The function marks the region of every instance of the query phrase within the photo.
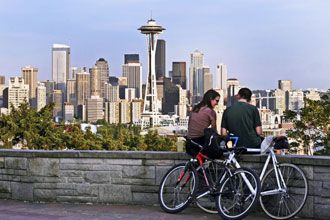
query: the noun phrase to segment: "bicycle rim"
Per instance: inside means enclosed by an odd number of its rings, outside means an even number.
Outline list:
[[[260,181],[258,177],[255,172],[250,169],[243,168],[245,169],[240,168],[235,171],[233,175],[225,179],[220,188],[220,195],[217,197],[216,202],[219,214],[223,219],[232,219],[236,220],[246,217],[255,205],[259,196],[260,192]],[[254,192],[252,192],[248,186],[249,183],[252,187]]]
[[[306,201],[308,193],[308,187],[307,180],[302,170],[296,166],[292,164],[280,164],[279,169],[283,177],[284,182],[286,186],[286,190],[277,193],[272,195],[260,195],[260,201],[261,207],[268,216],[274,219],[288,219],[293,217],[298,214],[303,207]],[[278,189],[274,168],[268,171],[262,181],[262,192],[266,192],[270,190],[274,190]]]
[[[192,196],[195,189],[196,181],[196,176],[195,171],[191,168],[186,169],[186,164],[179,164],[170,169],[165,175],[162,180],[160,185],[159,192],[159,201],[161,208],[165,211],[169,213],[177,213],[183,210],[188,206],[191,201]]]

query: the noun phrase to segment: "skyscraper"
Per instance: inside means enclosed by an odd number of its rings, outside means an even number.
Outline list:
[[[69,79],[70,63],[70,47],[66,45],[62,44],[53,44],[52,51],[52,80],[55,81],[56,85],[56,89],[62,90],[62,94],[66,94],[66,80]]]
[[[225,64],[221,63],[217,65],[216,75],[215,78],[215,85],[214,85],[216,89],[220,89],[224,91],[224,95],[226,96],[227,88],[227,66]]]
[[[292,89],[292,81],[290,80],[279,80],[278,83],[278,88],[284,91],[291,91]]]
[[[107,102],[114,102],[119,101],[119,86],[117,82],[117,85],[113,85],[109,83],[106,83],[105,86],[105,97],[104,97]]]
[[[104,97],[104,84],[108,82],[109,78],[109,65],[107,61],[103,58],[100,58],[96,63],[95,65],[100,73],[100,97]]]
[[[170,78],[164,78],[164,95],[162,109],[163,114],[165,114],[174,113],[175,111],[174,106],[179,104],[179,87],[176,85],[175,85],[172,83]]]
[[[23,79],[24,77],[24,83],[27,85],[29,85],[29,100],[30,104],[32,107],[36,107],[37,103],[36,102],[36,90],[38,81],[37,78],[38,73],[38,69],[30,66],[26,66],[26,67],[21,68]]]
[[[76,97],[77,107],[80,105],[85,105],[85,100],[90,97],[90,74],[86,72],[82,72],[84,73],[77,73],[76,76]]]
[[[91,96],[91,98],[88,98],[86,101],[86,107],[87,117],[87,121],[91,122],[95,122],[98,120],[104,119],[103,110],[103,98],[101,98],[98,96]]]
[[[123,77],[127,77],[127,87],[130,88],[135,88],[135,93],[137,98],[142,98],[142,65],[139,63],[128,63],[122,65]]]
[[[227,107],[228,107],[234,104],[236,100],[235,97],[236,93],[237,95],[240,88],[240,85],[238,79],[232,78],[228,79],[227,80]]]
[[[11,110],[11,106],[12,104],[14,108],[20,107],[18,106],[25,101],[28,101],[29,95],[29,85],[24,84],[24,80],[23,77],[10,77],[9,83],[9,87],[5,89],[3,93],[4,99],[4,106],[8,108],[8,112],[9,114],[12,109]]]
[[[102,84],[101,77],[101,72],[97,66],[93,66],[95,67],[90,68],[89,73],[90,71],[90,82],[91,96],[101,96],[101,82]]]
[[[204,86],[203,84],[204,89],[203,96],[208,90],[213,88],[213,77],[212,75],[209,67],[203,67],[203,78],[204,76],[203,80]]]
[[[46,88],[44,83],[38,83],[38,85],[36,91],[36,97],[37,111],[40,111],[45,105],[46,107]]]
[[[186,89],[186,62],[173,62],[172,65],[172,81],[175,85],[176,84],[180,85],[182,89]]]
[[[53,116],[55,119],[57,121],[63,118],[63,97],[62,90],[53,90],[52,95],[52,101],[54,104],[53,112]]]
[[[165,77],[166,69],[166,44],[165,40],[159,39],[157,41],[156,52],[155,63],[156,79],[156,80],[160,80]]]
[[[198,50],[196,50],[192,53],[191,54],[190,58],[191,63],[189,69],[189,87],[191,99],[191,103],[193,103],[195,98],[194,99],[194,94],[197,94],[197,90],[196,92],[198,81],[195,80],[198,79],[197,72],[198,69],[203,68],[204,64],[204,54]]]

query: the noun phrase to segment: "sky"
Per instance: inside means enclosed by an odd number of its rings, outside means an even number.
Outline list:
[[[71,48],[71,66],[82,67],[92,67],[99,58],[103,57],[110,63],[110,76],[120,76],[125,53],[139,53],[143,68],[144,80],[147,70],[147,59],[146,38],[136,29],[146,23],[150,16],[167,29],[158,38],[166,40],[166,73],[172,69],[172,61],[187,61],[187,75],[190,63],[190,53],[197,49],[204,53],[205,63],[214,75],[218,63],[227,64],[228,78],[237,78],[242,85],[254,89],[276,89],[278,79],[293,79],[293,88],[298,89],[316,88],[323,89],[330,89],[330,0],[166,0],[29,0],[0,0],[0,75],[6,75],[6,82],[10,76],[21,76],[21,67],[29,65],[39,68],[39,80],[51,79],[51,48],[53,43],[68,44]]]

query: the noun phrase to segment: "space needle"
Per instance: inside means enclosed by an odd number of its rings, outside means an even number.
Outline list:
[[[142,117],[142,130],[145,126],[144,124],[149,118],[149,126],[152,127],[157,123],[157,115],[159,115],[159,112],[157,108],[157,91],[156,84],[155,61],[155,57],[157,42],[158,34],[162,33],[166,29],[159,25],[157,25],[156,21],[151,18],[148,21],[146,25],[141,26],[138,30],[140,30],[142,34],[145,34],[147,38],[148,58],[148,71],[146,87]]]

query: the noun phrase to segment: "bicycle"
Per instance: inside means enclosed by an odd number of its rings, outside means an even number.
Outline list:
[[[247,152],[251,152],[267,154],[267,158],[262,169],[260,176],[261,185],[260,202],[263,211],[270,217],[274,219],[288,219],[293,217],[299,213],[303,207],[306,201],[308,193],[308,185],[306,177],[302,170],[294,164],[286,163],[280,164],[278,161],[274,152],[274,144],[282,137],[274,137],[270,136],[265,138],[264,143],[263,141],[261,149],[255,149],[247,148]],[[234,164],[236,168],[240,167],[239,163],[234,160]],[[271,159],[273,167],[267,171]],[[277,147],[281,150],[281,146]]]
[[[182,163],[174,166],[166,173],[161,182],[159,189],[159,202],[162,209],[169,213],[177,213],[185,209],[191,202],[196,201],[197,205],[205,211],[213,213],[217,211],[222,218],[227,219],[241,219],[247,216],[256,203],[260,193],[260,181],[257,175],[251,169],[245,168],[234,169],[231,165],[236,154],[239,154],[245,149],[241,148],[235,148],[226,153],[227,158],[223,161],[211,159],[199,152],[196,156],[186,163]],[[196,143],[193,143],[201,149],[203,147]]]

